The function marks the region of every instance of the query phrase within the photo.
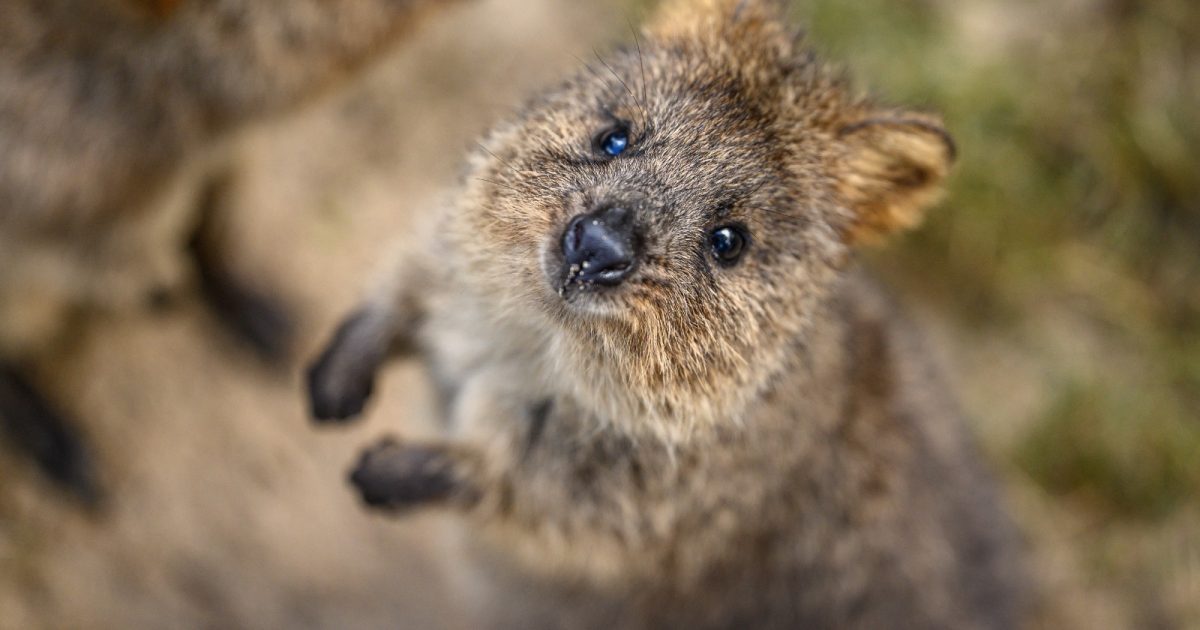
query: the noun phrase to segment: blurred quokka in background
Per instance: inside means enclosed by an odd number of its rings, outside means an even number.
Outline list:
[[[449,0],[358,0],[344,3],[319,0],[211,1],[139,0],[13,0],[0,7],[0,270],[0,426],[7,441],[30,455],[49,476],[90,502],[100,494],[87,446],[74,421],[68,420],[40,393],[29,367],[59,348],[88,313],[121,313],[159,299],[191,277],[222,318],[246,343],[270,360],[283,360],[290,346],[290,319],[282,303],[223,261],[220,212],[222,187],[229,185],[232,154],[220,141],[242,125],[289,109],[316,96],[385,51],[424,12]]]
[[[395,512],[439,505],[469,518],[484,557],[548,585],[569,585],[579,597],[544,622],[552,628],[1010,628],[1018,626],[1020,572],[1015,536],[962,421],[913,332],[854,261],[855,248],[915,224],[938,195],[956,150],[936,116],[894,108],[854,94],[839,75],[820,64],[767,0],[677,0],[661,8],[640,39],[535,99],[484,138],[453,203],[432,218],[428,233],[412,239],[383,283],[343,325],[308,374],[313,413],[325,421],[361,413],[378,370],[388,357],[416,353],[428,365],[445,403],[445,441],[420,443],[389,439],[366,451],[351,477],[368,505]]]

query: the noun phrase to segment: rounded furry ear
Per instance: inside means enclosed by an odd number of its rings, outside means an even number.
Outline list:
[[[846,233],[847,242],[874,242],[892,233],[915,226],[920,222],[926,209],[940,199],[943,182],[956,156],[954,141],[936,117],[917,114],[893,114],[866,118],[846,125],[837,132],[846,150],[846,158],[839,172],[839,189],[854,215]]]

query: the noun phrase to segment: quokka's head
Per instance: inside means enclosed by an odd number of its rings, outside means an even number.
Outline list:
[[[595,58],[573,78],[529,103],[516,118],[495,128],[473,157],[459,233],[467,245],[473,278],[494,291],[506,314],[546,320],[579,394],[614,416],[655,417],[669,427],[683,428],[733,418],[803,344],[816,311],[827,297],[852,247],[914,224],[935,197],[953,158],[953,145],[936,117],[889,108],[852,95],[836,75],[824,69],[779,18],[780,9],[766,0],[677,0],[663,7],[638,39],[612,54]]]

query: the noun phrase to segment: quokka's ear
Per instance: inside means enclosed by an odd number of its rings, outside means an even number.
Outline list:
[[[783,0],[664,0],[645,29],[650,36],[665,39],[685,38],[705,40],[716,36],[738,44],[755,43],[754,35],[772,35],[781,30],[780,18],[783,13]]]
[[[917,225],[923,217],[925,210],[940,199],[944,180],[957,155],[953,140],[936,117],[921,114],[886,113],[849,123],[837,132],[846,150],[846,158],[839,174],[840,191],[853,213],[853,219],[846,233],[847,242],[868,243],[877,241],[888,235]]]

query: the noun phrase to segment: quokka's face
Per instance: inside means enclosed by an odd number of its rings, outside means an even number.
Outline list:
[[[475,154],[467,192],[472,263],[509,306],[548,314],[572,335],[591,338],[622,372],[621,383],[727,396],[713,382],[749,387],[796,336],[844,257],[856,223],[854,193],[868,177],[846,177],[858,154],[844,132],[862,111],[795,46],[782,27],[757,3],[699,0],[700,7],[682,24],[670,17],[660,32],[592,63],[558,88],[534,100],[516,120],[496,128]],[[912,175],[889,167],[889,178]]]
[[[511,269],[539,287],[539,299],[560,308],[565,317],[654,320],[686,308],[693,326],[702,324],[695,316],[720,311],[721,316],[747,322],[770,294],[796,290],[796,268],[812,255],[810,239],[835,236],[818,208],[831,195],[819,172],[818,154],[808,158],[795,154],[805,144],[820,144],[820,137],[797,141],[792,130],[779,128],[782,107],[777,90],[766,95],[728,69],[691,51],[668,51],[646,42],[644,50],[625,50],[596,61],[559,89],[543,97],[517,121],[488,138],[471,186],[487,189],[490,241],[505,248]],[[796,172],[796,164],[810,161],[813,172]]]

